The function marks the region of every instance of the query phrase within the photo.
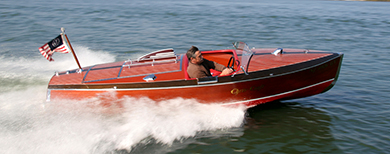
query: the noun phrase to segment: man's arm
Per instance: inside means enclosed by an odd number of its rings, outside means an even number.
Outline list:
[[[221,64],[217,63],[213,61],[212,61],[214,65],[214,69],[221,72],[222,73],[218,76],[222,76],[227,75],[233,73],[233,70],[229,68],[228,68],[225,66]]]
[[[229,74],[233,73],[233,70],[229,68],[225,68],[219,76],[229,75]]]

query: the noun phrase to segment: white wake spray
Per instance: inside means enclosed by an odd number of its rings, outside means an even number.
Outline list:
[[[150,137],[163,144],[171,145],[174,141],[190,137],[194,137],[198,132],[229,128],[234,127],[238,127],[242,125],[244,120],[245,112],[244,108],[235,108],[223,107],[219,105],[213,105],[199,104],[196,100],[180,98],[156,102],[147,98],[136,99],[134,98],[126,98],[123,102],[126,108],[124,113],[121,115],[124,121],[122,125],[116,127],[111,130],[112,135],[111,138],[116,144],[116,149],[126,149],[127,151],[131,151],[132,147],[142,142],[141,141]]]
[[[0,57],[0,80],[8,84],[3,84],[0,93],[0,153],[110,153],[123,150],[130,151],[140,145],[146,145],[150,139],[162,145],[171,145],[177,141],[196,136],[201,132],[227,129],[242,126],[245,115],[245,108],[230,108],[217,105],[211,105],[199,104],[196,100],[180,98],[156,102],[147,98],[125,98],[116,100],[113,98],[112,104],[119,104],[118,106],[102,107],[102,100],[97,98],[81,101],[71,101],[67,100],[45,103],[47,84],[54,72],[78,68],[71,54],[58,54],[54,56],[55,62],[49,62],[40,55],[38,59],[18,58],[14,57],[8,58]],[[102,51],[92,51],[85,47],[75,46],[81,65],[85,66],[114,61],[114,56]]]

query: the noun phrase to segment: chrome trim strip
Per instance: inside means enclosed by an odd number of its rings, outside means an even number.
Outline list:
[[[210,77],[202,78],[198,79],[197,84],[198,82],[198,85],[204,84],[217,83],[218,81],[218,77],[217,76],[215,77]]]

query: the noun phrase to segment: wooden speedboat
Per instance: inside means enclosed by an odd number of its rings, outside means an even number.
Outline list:
[[[235,48],[222,50],[202,51],[203,57],[234,69],[234,73],[227,76],[218,76],[219,72],[212,70],[214,76],[203,78],[189,78],[187,72],[188,60],[185,54],[176,54],[173,49],[160,50],[144,55],[137,59],[96,65],[57,73],[49,81],[47,100],[64,99],[74,99],[78,100],[102,96],[106,93],[113,93],[115,98],[132,97],[147,97],[156,101],[175,98],[194,99],[201,103],[216,103],[224,105],[244,105],[251,107],[259,104],[277,100],[285,100],[305,97],[322,93],[328,90],[335,84],[340,70],[343,54],[319,51],[298,49],[249,49],[245,43],[240,42],[235,44]]]

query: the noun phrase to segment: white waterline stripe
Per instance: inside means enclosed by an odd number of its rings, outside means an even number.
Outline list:
[[[265,99],[278,96],[287,94],[296,92],[302,90],[310,88],[324,83],[329,82],[335,80],[333,79],[335,78],[324,81],[308,86],[294,90],[282,93],[269,96],[259,98],[248,100],[236,102],[228,103],[220,104],[223,105],[229,105],[240,104],[252,101],[256,101],[258,100]]]

